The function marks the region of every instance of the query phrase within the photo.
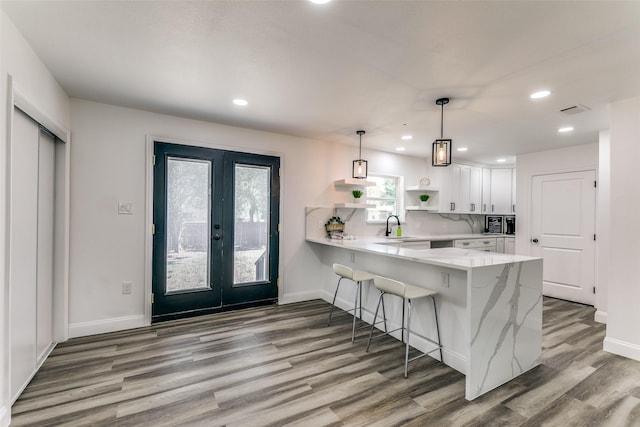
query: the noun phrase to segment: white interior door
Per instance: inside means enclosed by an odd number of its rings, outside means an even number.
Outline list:
[[[595,271],[595,244],[594,240],[595,226],[595,170],[534,176],[532,184],[531,219],[531,255],[543,258],[543,291],[544,295],[592,305],[594,301]]]
[[[53,344],[53,266],[54,244],[55,164],[55,137],[40,128],[38,123],[17,108],[14,110],[11,149],[10,243],[10,339],[11,401],[15,400],[34,374],[39,362],[47,355]]]
[[[14,400],[32,375],[36,362],[36,317],[37,243],[38,205],[38,149],[39,127],[33,120],[17,109],[14,114],[11,156],[11,205],[10,240],[10,299],[11,321],[11,395]]]

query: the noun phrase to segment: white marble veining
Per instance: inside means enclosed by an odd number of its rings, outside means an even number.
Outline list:
[[[467,399],[472,399],[500,385],[540,364],[542,329],[542,286],[541,281],[542,259],[535,259],[525,262],[520,262],[475,269],[468,273],[468,300],[474,302],[468,305],[470,336],[466,390]]]

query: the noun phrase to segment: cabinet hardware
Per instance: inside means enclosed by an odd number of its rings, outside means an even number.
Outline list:
[[[473,213],[475,210],[475,205],[473,202],[471,205],[471,209],[470,209]]]
[[[450,209],[451,211],[455,211],[455,204],[456,203],[452,202],[450,204]]]
[[[512,212],[516,213],[515,212],[515,204],[513,204],[512,207]]]
[[[485,204],[483,204],[482,211],[485,212],[487,211],[487,205]]]
[[[531,239],[532,244],[533,243],[537,243],[536,244],[540,241],[536,238],[535,238]]]
[[[491,206],[491,212],[494,212],[495,209],[493,203]]]

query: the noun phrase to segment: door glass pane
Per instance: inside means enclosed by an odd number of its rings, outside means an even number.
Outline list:
[[[209,260],[210,200],[209,196],[211,163],[207,161],[170,157],[167,163],[167,207],[166,222],[167,228],[166,257],[167,263],[166,292],[185,291],[209,287]]]
[[[270,218],[269,203],[271,193],[270,182],[270,167],[236,164],[235,169],[235,186],[234,190],[235,208],[234,259],[234,284],[238,284],[269,280],[268,273],[269,248],[268,242]]]

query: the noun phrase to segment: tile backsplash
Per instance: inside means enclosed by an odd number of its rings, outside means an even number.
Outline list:
[[[483,233],[485,216],[481,215],[453,214],[447,213],[438,214],[434,213],[427,213],[419,211],[408,211],[402,223],[402,234],[408,236]],[[345,231],[351,235],[360,236],[384,236],[386,223],[366,223],[366,209],[340,208],[314,207],[306,207],[306,238],[319,238],[326,237],[324,226],[327,220],[333,216],[339,216],[346,224]],[[395,225],[395,220],[391,222]]]

